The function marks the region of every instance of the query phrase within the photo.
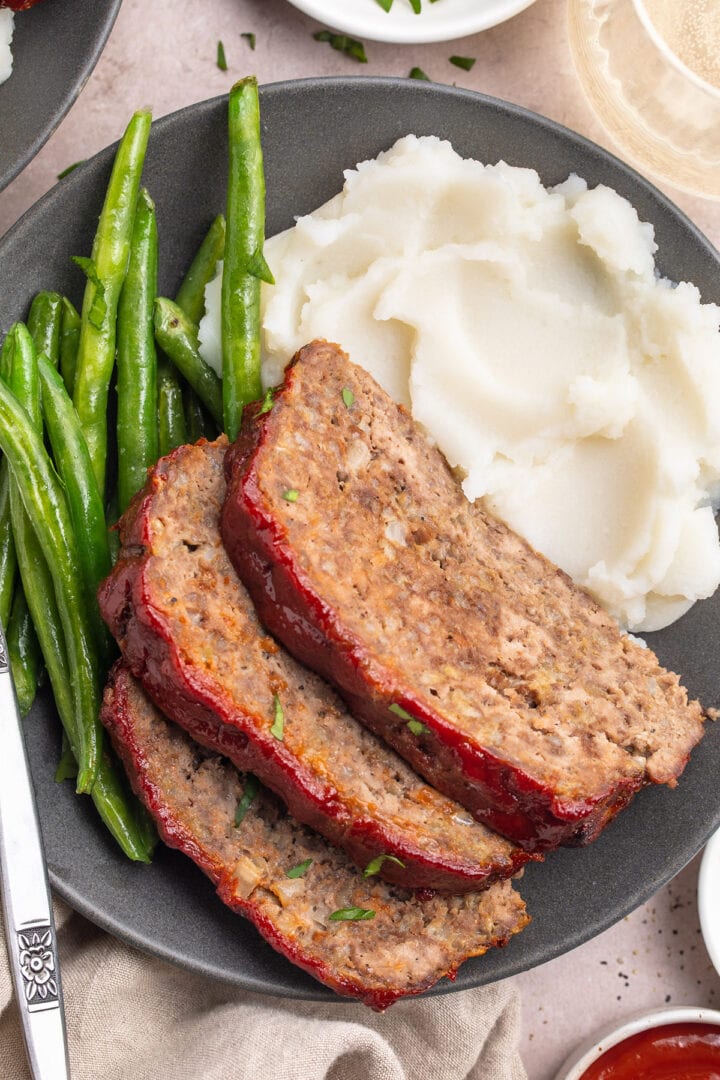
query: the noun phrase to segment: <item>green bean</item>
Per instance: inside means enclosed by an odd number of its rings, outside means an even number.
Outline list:
[[[225,256],[223,271],[221,313],[223,368],[222,390],[223,394],[224,428],[229,438],[234,440],[239,429],[244,405],[262,395],[260,372],[260,279],[267,275],[262,252],[265,222],[265,187],[261,146],[257,79],[250,77],[239,81],[230,91],[228,115],[229,131],[229,162]]]
[[[60,370],[68,392],[72,397],[74,388],[81,322],[80,317],[74,305],[64,296],[62,302],[61,328],[60,339]]]
[[[197,396],[189,385],[184,385],[182,391],[185,422],[188,443],[195,443],[205,435],[205,419],[202,406]]]
[[[223,258],[225,246],[225,217],[219,214],[212,223],[176,294],[175,302],[192,322],[198,324],[204,313],[205,307],[205,287],[215,277],[218,262]]]
[[[157,841],[157,834],[149,816],[140,802],[128,791],[107,750],[103,754],[92,795],[93,800],[101,818],[126,855],[135,861],[150,863],[152,853]]]
[[[102,659],[109,662],[114,652],[109,633],[100,615],[96,597],[99,584],[109,574],[112,564],[104,509],[93,471],[88,449],[82,432],[77,414],[60,375],[42,354],[38,359],[43,413],[56,467],[62,481],[75,537],[85,591],[87,610]]]
[[[187,434],[183,406],[183,394],[180,382],[172,366],[166,357],[158,356],[158,420],[159,454],[163,456],[169,453],[178,446],[187,442]]]
[[[0,624],[4,627],[8,626],[14,594],[17,566],[10,510],[10,476],[7,461],[3,459],[0,463]],[[0,351],[0,377],[7,382],[11,378],[15,336],[14,325],[6,336]]]
[[[111,494],[107,501],[105,514],[107,525],[107,536],[112,566],[114,565],[119,555],[120,545],[119,531],[117,527],[119,516],[119,510],[117,496],[117,492],[115,489]]]
[[[216,274],[218,261],[223,257],[225,242],[225,217],[219,214],[212,222],[178,290],[175,302],[193,323],[198,324],[205,311],[205,288]],[[184,383],[182,389],[187,441],[195,443],[202,437],[211,439],[216,436],[218,427],[201,404],[191,387]]]
[[[10,494],[11,480],[8,463],[4,458],[0,463],[0,625],[7,627],[10,616],[16,582],[17,559],[11,517]]]
[[[56,602],[53,579],[37,538],[22,503],[16,483],[12,483],[10,496],[18,563],[23,584],[23,591],[36,632],[49,677],[59,715],[73,745],[76,746],[76,722],[75,707],[64,639]]]
[[[14,351],[14,344],[15,338],[13,325],[3,341],[2,349],[0,349],[0,377],[8,381],[12,371],[12,362]]]
[[[26,598],[42,645],[41,624],[45,615],[42,598],[34,607],[32,595],[38,577],[46,577],[42,569],[43,556],[52,583],[61,623],[67,662],[73,674],[72,692],[73,710],[72,718],[79,769],[77,789],[81,792],[91,791],[99,763],[103,735],[99,720],[100,686],[98,661],[87,611],[77,546],[63,488],[45,449],[39,426],[34,421],[34,403],[28,398],[17,399],[13,393],[26,394],[33,383],[25,337],[32,343],[24,328],[17,328],[11,390],[0,381],[0,448],[9,461],[13,481],[10,487],[11,512],[16,545]],[[54,690],[53,672],[58,670],[42,647]],[[22,407],[26,399],[29,409]]]
[[[31,583],[33,603],[28,596],[28,603],[50,678],[53,693],[65,736],[75,759],[79,758],[73,692],[60,616],[55,596],[53,580],[26,515],[22,515],[26,523],[29,543],[21,545],[21,560],[25,561],[30,572],[26,576]],[[102,750],[91,796],[98,813],[125,854],[134,861],[149,862],[154,842],[149,826],[138,803],[125,792],[107,751]],[[39,560],[33,560],[39,554]]]
[[[187,434],[187,441],[195,443],[202,438],[212,441],[216,438],[219,432],[219,426],[201,402],[190,386],[186,385],[183,389],[183,400]]]
[[[27,533],[19,540],[20,561],[24,578],[31,583],[27,600],[49,676],[58,713],[71,749],[77,761],[80,755],[73,690],[60,617],[54,589],[54,582],[27,516],[22,514]],[[134,861],[149,862],[154,844],[150,827],[139,804],[126,793],[107,752],[102,751],[91,796],[98,813],[125,854]]]
[[[35,699],[39,677],[42,667],[42,658],[38,641],[23,590],[19,587],[15,592],[7,633],[7,646],[19,708],[22,716],[27,715]]]
[[[23,407],[34,430],[42,434],[41,392],[37,356],[33,340],[26,326],[17,322],[13,328],[14,338],[14,346],[12,366],[9,382],[10,389]]]
[[[120,513],[124,511],[133,497],[145,483],[148,469],[158,458],[158,434],[157,411],[158,404],[157,363],[153,325],[153,306],[157,290],[158,241],[155,208],[147,192],[141,189],[138,199],[127,274],[120,298],[118,313],[117,393],[118,397],[117,431],[118,451],[118,494]]]
[[[118,147],[92,250],[92,259],[84,267],[88,275],[83,304],[77,366],[73,396],[90,453],[99,490],[104,493],[107,455],[107,402],[115,355],[117,304],[127,269],[133,224],[141,175],[151,122],[150,112],[142,111],[135,113]]]
[[[57,292],[41,291],[34,297],[27,320],[27,327],[33,339],[37,353],[43,352],[54,366],[58,368],[60,357],[60,345],[62,310],[62,298]]]
[[[155,334],[159,345],[179,370],[217,422],[222,425],[223,417],[223,394],[222,385],[216,374],[202,358],[199,351],[197,326],[189,320],[180,307],[167,298],[161,297],[155,301]]]

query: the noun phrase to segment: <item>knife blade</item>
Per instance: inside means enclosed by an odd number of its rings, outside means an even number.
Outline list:
[[[0,877],[8,954],[28,1058],[34,1080],[68,1080],[69,1068],[64,1010],[53,913],[38,817],[16,695],[3,632],[0,626]]]

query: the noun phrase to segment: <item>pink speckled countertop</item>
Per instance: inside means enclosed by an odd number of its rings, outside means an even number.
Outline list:
[[[227,90],[236,78],[252,69],[262,82],[303,76],[335,74],[406,75],[412,66],[420,66],[436,81],[452,82],[516,102],[562,122],[618,152],[592,116],[575,79],[566,41],[564,0],[542,0],[505,24],[463,41],[461,53],[478,59],[470,73],[450,66],[446,58],[458,48],[449,44],[404,47],[367,42],[368,64],[362,67],[310,37],[318,25],[282,0],[125,0],[100,63],[73,108],[39,155],[0,196],[0,235],[54,183],[59,170],[92,154],[120,136],[130,109],[149,103],[156,117]],[[720,1007],[720,978],[712,968],[700,936],[696,904],[697,860],[645,905],[599,937],[567,955],[515,978],[523,1003],[523,1057],[531,1080],[550,1080],[569,1050],[599,1027],[639,1010],[669,1003]],[[720,205],[665,189],[716,245],[720,245]],[[215,64],[217,41],[224,41],[229,70],[223,74]],[[257,48],[252,54],[240,33],[251,31],[257,35]]]

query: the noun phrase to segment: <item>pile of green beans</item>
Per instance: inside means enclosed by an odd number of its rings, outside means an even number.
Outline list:
[[[264,193],[257,81],[248,77],[232,88],[228,104],[230,143],[227,214],[215,217],[173,301],[158,296],[158,233],[154,202],[141,183],[152,118],[146,109],[134,114],[118,147],[90,257],[72,257],[87,277],[81,312],[62,294],[44,290],[34,297],[25,323],[14,323],[0,349],[0,621],[6,630],[9,655],[22,714],[27,714],[46,673],[63,729],[63,749],[56,779],[76,778],[76,791],[90,795],[99,814],[124,852],[135,861],[149,862],[157,838],[151,822],[127,786],[111,754],[99,717],[103,683],[117,653],[96,604],[98,586],[111,570],[116,548],[112,526],[144,484],[148,470],[160,456],[189,439],[214,438],[222,428],[235,438],[244,404],[260,396],[259,279],[272,280],[262,254],[264,235]],[[223,380],[218,379],[199,354],[198,324],[204,312],[205,289],[223,259]]]

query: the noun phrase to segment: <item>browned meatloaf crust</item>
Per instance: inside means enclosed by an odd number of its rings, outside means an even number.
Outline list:
[[[116,667],[105,694],[102,717],[135,790],[153,817],[165,842],[189,855],[214,883],[221,901],[251,920],[273,948],[340,994],[355,997],[380,1010],[403,996],[421,993],[445,975],[452,978],[462,962],[505,942],[528,922],[523,903],[509,882],[501,882],[482,892],[458,897],[432,894],[422,899],[410,891],[361,874],[340,851],[290,818],[274,797],[260,787],[238,827],[234,825],[237,807],[245,791],[246,777],[221,757],[207,753],[160,714],[123,665]],[[331,913],[354,908],[375,913],[357,921],[332,921]],[[301,877],[288,878],[288,871],[310,862]]]
[[[223,461],[227,442],[181,448],[154,467],[145,490],[128,511],[120,527],[123,545],[118,563],[100,593],[101,608],[129,666],[168,716],[185,727],[197,740],[257,774],[286,801],[293,815],[342,847],[363,868],[381,855],[392,855],[379,868],[385,878],[407,886],[440,888],[455,892],[475,890],[516,872],[528,855],[478,823],[463,808],[428,786],[404,761],[348,714],[342,702],[319,678],[301,667],[265,633],[223,547],[219,530],[219,516],[225,492]]]
[[[335,345],[317,341],[299,352],[269,410],[250,406],[238,440],[225,459],[229,488],[221,525],[225,546],[252,595],[263,623],[302,661],[336,684],[352,708],[433,784],[498,831],[531,848],[591,840],[640,787],[649,782],[674,784],[703,731],[703,712],[653,654],[627,637],[585,591],[498,520],[467,501],[442,456],[408,415]]]

